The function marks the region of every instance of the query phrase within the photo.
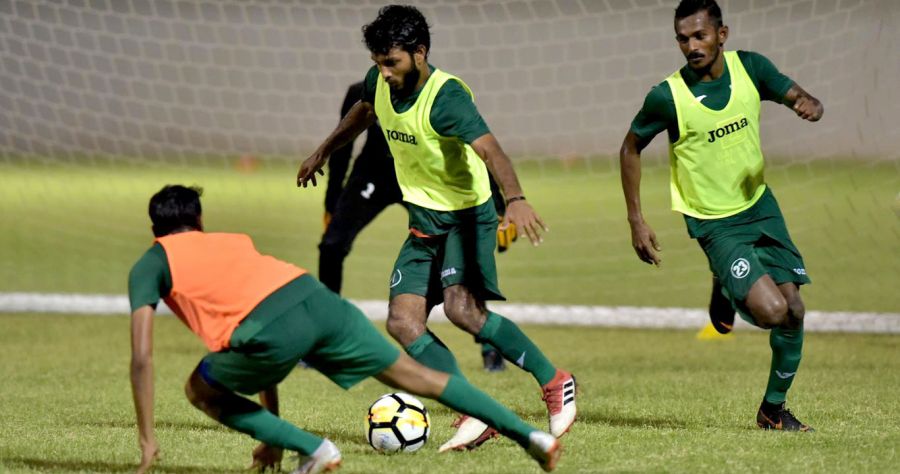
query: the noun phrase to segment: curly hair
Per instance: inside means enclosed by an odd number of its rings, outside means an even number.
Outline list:
[[[681,0],[675,11],[675,20],[685,18],[701,11],[706,11],[709,18],[717,28],[721,27],[723,24],[721,9],[715,0]]]
[[[398,47],[412,54],[420,44],[426,47],[426,51],[430,50],[430,36],[429,27],[423,14],[415,6],[401,5],[388,5],[380,9],[377,18],[370,23],[362,27],[364,41],[369,51],[375,54],[387,54],[393,47]]]

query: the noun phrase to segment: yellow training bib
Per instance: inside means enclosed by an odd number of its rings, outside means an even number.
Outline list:
[[[669,146],[671,176],[670,180],[672,210],[701,219],[722,218],[736,214],[752,206],[762,195],[765,189],[764,172],[764,159],[761,151],[759,133],[760,101],[759,93],[743,66],[736,52],[728,51],[724,55],[731,79],[731,93],[729,103],[721,111],[711,110],[694,97],[678,70],[666,79],[674,98],[680,138]]]
[[[430,116],[433,104],[439,90],[449,80],[456,80],[472,95],[467,85],[458,78],[435,68],[425,83],[414,105],[407,111],[400,113],[395,112],[390,95],[390,87],[380,74],[377,82],[374,107],[376,114],[393,156],[398,182],[405,201],[433,210],[451,211],[469,208],[482,204],[491,197],[488,173],[485,163],[470,146],[457,137],[443,137],[431,127]]]

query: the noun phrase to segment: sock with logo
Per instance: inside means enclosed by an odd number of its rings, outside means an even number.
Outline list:
[[[800,363],[804,335],[802,326],[798,329],[773,328],[770,333],[770,346],[772,350],[772,360],[769,379],[764,398],[765,401],[774,404],[782,404],[786,398],[786,394],[792,383]]]
[[[299,428],[276,416],[261,406],[245,398],[234,395],[221,408],[222,412],[219,417],[219,421],[230,428],[246,434],[263,443],[289,450],[296,451],[304,455],[308,455],[314,452],[322,443],[323,439]]]
[[[537,430],[529,425],[507,408],[470,384],[466,379],[455,375],[451,375],[446,386],[437,401],[454,410],[482,421],[527,449],[529,443],[529,434]]]
[[[431,332],[428,330],[404,349],[413,359],[426,366],[435,370],[459,376],[464,378],[457,364],[455,357],[445,344]]]
[[[521,330],[516,324],[501,315],[488,311],[486,322],[477,336],[479,341],[487,342],[497,348],[504,358],[514,363],[534,376],[538,383],[542,386],[550,382],[556,374],[556,368],[544,355],[538,348]]]

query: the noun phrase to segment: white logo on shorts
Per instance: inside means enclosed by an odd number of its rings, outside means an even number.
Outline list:
[[[443,270],[440,275],[442,279],[456,274],[458,272],[457,271],[454,266],[449,268],[444,270]]]
[[[745,278],[749,274],[750,268],[750,264],[745,258],[739,258],[733,262],[731,266],[731,273],[734,278],[741,279]]]
[[[793,271],[798,275],[805,275],[807,274],[805,268],[794,268]]]
[[[390,288],[392,288],[396,286],[401,282],[402,278],[402,274],[400,270],[399,269],[395,269],[395,270],[390,281]]]

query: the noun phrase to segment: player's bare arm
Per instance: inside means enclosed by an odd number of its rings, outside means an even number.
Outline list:
[[[511,222],[519,229],[523,229],[534,246],[539,245],[542,241],[541,232],[549,230],[540,217],[525,199],[512,163],[493,134],[488,133],[473,141],[471,147],[485,162],[488,169],[499,185],[507,201],[507,208],[501,228],[506,228]]]
[[[630,130],[623,141],[620,151],[620,168],[622,184],[626,202],[629,224],[631,229],[632,245],[638,257],[643,261],[649,264],[659,265],[662,261],[658,254],[661,250],[653,230],[645,221],[642,214],[640,197],[641,164],[640,157],[641,151],[649,144],[649,140],[643,140]]]
[[[278,447],[268,445],[264,443],[260,443],[253,451],[252,456],[252,463],[249,468],[258,472],[265,472],[270,469],[274,472],[281,472],[281,462],[283,458],[283,449]],[[275,415],[279,415],[279,400],[276,385],[259,393],[260,404],[267,410]]]
[[[819,100],[808,93],[801,87],[795,83],[788,91],[785,95],[783,103],[792,109],[797,115],[805,120],[813,122],[819,121],[824,113],[824,106]]]
[[[322,169],[331,153],[349,143],[374,123],[376,119],[373,104],[365,101],[358,101],[343,118],[335,129],[317,149],[314,153],[301,164],[297,177],[297,186],[307,187],[307,182],[311,182],[313,186],[317,185],[315,174],[325,175]]]
[[[133,311],[131,317],[131,340],[132,352],[130,370],[131,383],[139,436],[139,443],[142,453],[141,462],[136,472],[139,474],[147,472],[159,455],[159,446],[154,433],[154,395],[152,349],[153,339],[153,319],[154,311],[151,306],[145,305]]]

